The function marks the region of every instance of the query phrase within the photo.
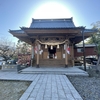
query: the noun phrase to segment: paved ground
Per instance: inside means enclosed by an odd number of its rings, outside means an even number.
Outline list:
[[[31,85],[28,88],[19,100],[83,100],[79,94],[75,89],[69,80],[65,75],[61,75],[47,74],[19,74],[15,72],[2,72],[1,70],[0,75],[0,79],[3,80],[17,80],[32,81]]]

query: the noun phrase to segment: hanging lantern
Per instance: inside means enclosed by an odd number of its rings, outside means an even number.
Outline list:
[[[53,49],[53,46],[51,44],[51,49]]]
[[[59,48],[59,43],[57,46],[58,50]]]
[[[45,50],[47,47],[47,45],[45,45]]]

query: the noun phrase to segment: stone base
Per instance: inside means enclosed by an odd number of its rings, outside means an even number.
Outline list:
[[[67,68],[69,66],[65,64],[65,68]]]
[[[37,68],[39,68],[39,64],[37,64]]]

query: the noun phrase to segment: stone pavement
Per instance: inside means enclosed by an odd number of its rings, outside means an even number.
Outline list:
[[[32,81],[31,85],[28,88],[24,93],[19,100],[83,100],[79,94],[73,86],[69,80],[65,75],[47,74],[19,74],[16,72],[2,72],[1,70],[0,75],[0,80],[17,80],[28,81]]]

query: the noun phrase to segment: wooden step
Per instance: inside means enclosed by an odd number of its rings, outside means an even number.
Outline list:
[[[41,66],[64,66],[65,65],[65,61],[64,60],[52,59],[47,59],[43,60],[39,60],[41,61],[39,62]]]

